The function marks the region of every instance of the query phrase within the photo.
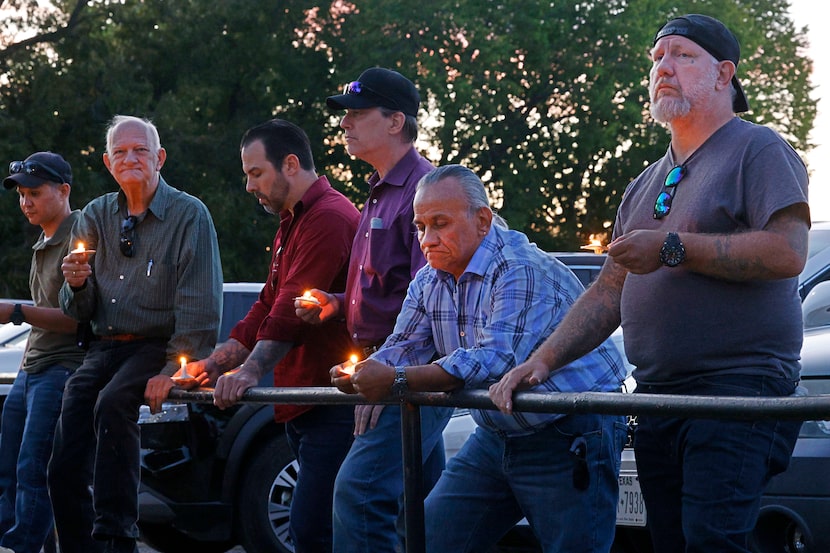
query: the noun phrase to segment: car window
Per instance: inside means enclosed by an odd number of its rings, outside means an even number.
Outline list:
[[[812,257],[821,251],[829,247],[830,247],[830,230],[812,228],[809,233],[808,252],[808,258]]]

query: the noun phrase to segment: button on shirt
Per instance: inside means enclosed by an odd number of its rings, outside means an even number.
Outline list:
[[[474,254],[466,270],[456,282],[452,275],[427,266],[420,270],[410,285],[393,333],[381,349],[371,357],[392,366],[436,363],[449,373],[463,380],[467,388],[486,388],[528,357],[553,332],[583,289],[581,283],[566,266],[528,241],[524,234],[499,227],[494,224]],[[579,359],[553,372],[548,380],[532,389],[537,392],[618,391],[624,376],[624,365],[618,349],[607,339],[601,346]],[[526,435],[558,418],[562,414],[519,412],[509,416],[494,410],[472,410],[472,416],[477,423],[508,436]]]
[[[91,201],[82,211],[82,217],[73,229],[73,244],[79,240],[97,252],[90,258],[94,273],[83,288],[74,291],[66,282],[61,289],[61,306],[66,313],[79,320],[90,320],[94,334],[102,336],[124,334],[166,339],[168,363],[162,373],[172,375],[179,368],[178,357],[183,355],[190,359],[207,357],[216,343],[221,314],[222,290],[222,272],[215,227],[206,206],[198,199],[172,187],[160,178],[156,192],[147,211],[142,215],[133,232],[134,244],[132,257],[123,256],[119,247],[122,222],[128,214],[123,191],[106,194]]]
[[[420,248],[413,223],[413,202],[416,186],[421,177],[435,168],[416,151],[414,146],[381,181],[377,171],[369,178],[370,194],[364,206],[352,249],[345,297],[337,295],[344,308],[348,329],[355,344],[362,347],[380,345],[391,332],[409,283],[419,268],[426,263]]]

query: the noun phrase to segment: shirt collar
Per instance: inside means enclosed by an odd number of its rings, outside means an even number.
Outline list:
[[[413,170],[418,166],[420,156],[413,145],[409,150],[388,173],[382,180],[376,170],[371,176],[368,181],[370,187],[374,187],[382,182],[394,186],[404,186]]]
[[[501,240],[495,224],[491,222],[491,227],[477,248],[470,260],[462,275],[470,273],[480,276],[484,276],[491,264],[493,256],[503,244],[503,240]],[[452,278],[452,275],[442,270],[435,270],[442,278]]]
[[[163,221],[170,205],[172,196],[175,191],[160,175],[158,185],[149,206],[147,211],[153,213],[156,218]],[[116,212],[123,210],[127,214],[126,199],[126,194],[119,188],[117,195],[117,201],[113,207],[113,211]]]
[[[331,186],[326,176],[319,176],[303,195],[301,199],[294,205],[294,215],[297,216],[302,212],[309,210],[331,187]],[[281,219],[287,215],[288,210],[284,210],[280,215]]]

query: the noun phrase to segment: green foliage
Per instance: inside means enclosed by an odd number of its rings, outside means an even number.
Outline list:
[[[743,54],[739,72],[753,110],[746,118],[775,127],[803,152],[816,111],[808,80],[811,62],[802,55],[804,37],[785,15],[788,0],[716,1],[619,0],[526,2],[517,0],[400,2],[391,0],[335,1],[315,9],[300,1],[228,0],[142,0],[79,2],[59,0],[57,12],[24,14],[24,20],[41,31],[43,40],[0,49],[0,160],[21,159],[35,150],[57,150],[71,162],[76,177],[71,203],[78,208],[94,197],[117,188],[101,162],[106,122],[117,112],[149,117],[157,124],[169,157],[162,173],[171,184],[202,198],[211,210],[218,230],[225,280],[263,280],[277,221],[245,193],[237,148],[244,129],[273,116],[284,117],[302,126],[312,139],[319,172],[329,174],[336,186],[361,205],[371,167],[346,155],[337,116],[327,111],[324,99],[372,65],[394,68],[416,81],[423,99],[420,147],[436,163],[463,163],[482,175],[502,216],[546,249],[572,250],[593,235],[609,235],[615,211],[627,183],[667,148],[668,134],[647,117],[647,52],[656,29],[671,16],[687,12],[708,13],[723,20],[741,39]],[[26,296],[30,245],[37,233],[21,216],[12,193],[0,193],[0,295]]]

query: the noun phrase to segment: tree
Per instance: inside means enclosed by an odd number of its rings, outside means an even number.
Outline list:
[[[76,181],[71,200],[76,207],[116,186],[101,164],[105,124],[116,112],[146,116],[156,121],[169,156],[163,174],[170,183],[202,198],[213,214],[218,229],[225,280],[262,280],[277,222],[244,193],[238,151],[243,130],[274,115],[290,119],[310,133],[319,171],[334,177],[335,184],[360,206],[371,167],[346,155],[337,115],[327,111],[324,100],[368,67],[378,65],[397,69],[415,81],[423,97],[421,148],[436,163],[463,163],[476,171],[488,183],[493,200],[512,227],[525,231],[544,249],[573,250],[593,235],[608,235],[625,185],[668,146],[667,132],[647,118],[647,52],[657,28],[679,10],[668,0],[624,0],[540,2],[455,0],[449,3],[425,0],[416,4],[389,0],[335,1],[311,9],[298,0],[268,1],[146,0],[75,2],[61,0],[53,13],[27,13],[24,18],[39,30],[30,41],[5,46],[0,91],[0,158],[12,160],[46,148],[62,153],[72,163]],[[784,15],[788,0],[687,1],[683,11],[708,13],[723,20],[740,37],[744,54],[738,71],[753,108],[747,118],[779,129],[801,152],[808,149],[807,135],[815,116],[815,102],[809,98],[810,61],[802,55],[805,38]],[[1,295],[25,296],[30,246],[36,233],[23,220],[10,194],[0,195]]]

